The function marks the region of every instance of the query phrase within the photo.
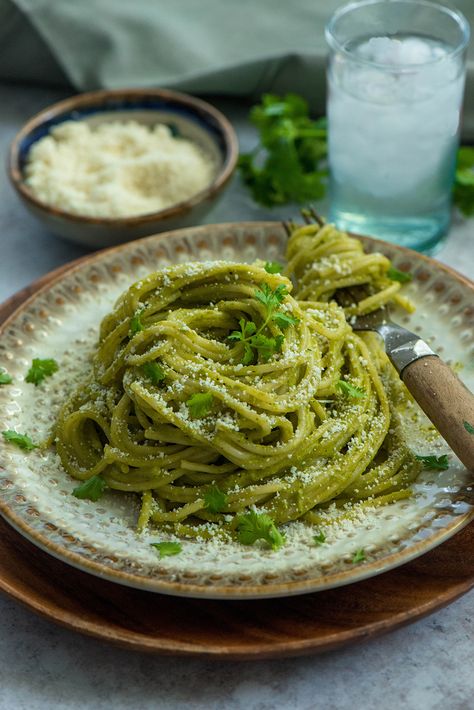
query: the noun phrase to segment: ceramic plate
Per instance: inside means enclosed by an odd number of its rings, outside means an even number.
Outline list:
[[[290,595],[339,586],[383,572],[416,557],[450,537],[474,517],[473,477],[451,453],[449,470],[440,472],[426,471],[418,478],[413,498],[365,513],[356,520],[326,528],[327,544],[315,546],[312,529],[298,522],[286,527],[287,544],[276,552],[256,546],[228,545],[184,541],[181,554],[160,560],[149,543],[164,537],[151,531],[138,537],[134,531],[138,505],[134,496],[109,492],[97,503],[77,499],[70,494],[76,483],[63,472],[54,450],[25,452],[0,442],[0,512],[21,533],[48,552],[74,566],[107,579],[141,589],[169,594],[216,598],[251,598]],[[85,369],[97,338],[100,319],[111,309],[117,296],[137,279],[164,265],[193,260],[227,259],[231,261],[283,260],[286,236],[280,224],[259,222],[203,226],[151,237],[93,255],[52,282],[15,312],[0,331],[0,365],[13,375],[14,384],[0,388],[0,430],[15,429],[39,440],[48,434],[66,394]],[[474,284],[433,260],[402,248],[364,238],[366,248],[385,252],[398,268],[409,269],[415,277],[406,290],[417,306],[416,314],[399,317],[403,324],[420,333],[446,360],[456,366],[467,386],[474,387]],[[450,452],[421,415],[412,443],[419,454]],[[58,372],[37,388],[23,380],[34,357],[53,357],[61,364]],[[366,560],[355,565],[354,552],[363,548]]]

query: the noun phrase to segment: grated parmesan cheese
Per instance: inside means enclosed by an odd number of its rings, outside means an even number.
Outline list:
[[[111,218],[135,216],[161,210],[189,198],[209,185],[218,170],[215,161],[196,144],[186,139],[173,136],[169,127],[163,124],[147,126],[134,121],[105,123],[93,128],[83,121],[67,121],[53,128],[50,133],[32,146],[25,168],[26,183],[38,199],[47,204],[77,215]]]

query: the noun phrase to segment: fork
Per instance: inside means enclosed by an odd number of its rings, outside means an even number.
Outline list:
[[[386,305],[366,315],[350,317],[350,324],[355,331],[375,331],[383,338],[386,353],[409,391],[453,451],[467,468],[474,471],[474,396],[449,367],[419,336],[397,324],[390,319],[389,309]],[[341,290],[335,297],[342,307],[359,302],[364,286]],[[307,223],[314,220],[321,226],[325,223],[312,208],[301,210],[303,217]],[[289,234],[295,226],[291,223],[284,223],[285,228]]]
[[[474,472],[474,396],[465,386],[446,363],[417,335],[391,320],[388,307],[384,306],[368,314],[349,318],[352,329],[358,331],[375,331],[382,337],[386,353],[409,391],[439,432],[466,467]],[[352,296],[351,303],[355,300]]]

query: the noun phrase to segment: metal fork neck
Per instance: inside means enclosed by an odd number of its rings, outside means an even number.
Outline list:
[[[436,355],[426,342],[411,332],[396,324],[386,322],[380,324],[377,328],[377,332],[381,335],[384,341],[387,354],[392,363],[400,375],[407,366],[418,359],[431,355]]]

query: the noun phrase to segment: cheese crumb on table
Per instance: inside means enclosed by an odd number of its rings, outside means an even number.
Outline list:
[[[34,144],[30,150],[25,168],[26,184],[38,199],[47,204],[73,214],[93,217],[114,218],[129,217],[159,211],[191,197],[209,185],[217,172],[215,161],[192,141],[174,136],[167,125],[146,126],[135,121],[109,122],[93,127],[82,121],[67,121],[53,128],[49,134]]]

